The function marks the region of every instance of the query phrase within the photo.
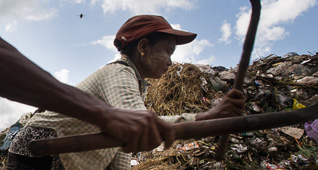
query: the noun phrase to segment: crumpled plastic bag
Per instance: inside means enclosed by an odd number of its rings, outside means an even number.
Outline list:
[[[318,144],[318,119],[315,119],[317,120],[305,122],[304,127],[304,129],[308,137],[313,140]],[[301,104],[295,99],[293,99],[294,101],[293,107],[294,111],[296,109],[306,108],[304,107],[307,107]]]
[[[293,101],[293,110],[304,108],[307,107],[305,106],[300,103],[295,99],[293,99],[294,103]]]
[[[316,119],[316,120],[308,122],[305,123],[304,126],[305,131],[309,138],[313,139],[318,145],[318,119]]]
[[[247,151],[248,150],[247,146],[243,146],[242,144],[234,144],[234,147],[231,147],[231,149],[236,151],[238,153],[243,153]]]
[[[5,138],[4,139],[3,145],[0,147],[0,151],[1,153],[5,153],[9,150],[10,146],[10,145],[12,141],[16,135],[20,130],[22,127],[22,125],[18,122],[17,122],[11,126],[9,131]]]

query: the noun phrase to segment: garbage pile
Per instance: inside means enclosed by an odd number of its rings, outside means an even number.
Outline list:
[[[282,169],[318,169],[318,119],[308,122],[291,126],[235,134],[231,134],[228,148],[223,161],[218,162],[214,159],[218,148],[219,135],[196,140],[192,139],[175,141],[172,147],[165,149],[162,145],[150,152],[142,152],[133,154],[132,165],[132,170],[157,169],[262,169],[267,170]],[[249,66],[246,76],[243,89],[246,99],[245,115],[262,114],[269,112],[277,112],[302,108],[318,103],[318,54],[312,55],[299,55],[295,53],[288,53],[284,57],[272,55],[256,60]],[[147,108],[161,115],[178,115],[184,113],[197,113],[205,111],[213,107],[221,100],[222,96],[232,88],[237,68],[213,67],[206,65],[199,65],[175,63],[161,79],[148,81],[153,85],[149,87],[146,104]],[[0,145],[1,149],[0,162],[0,169],[4,168],[8,145],[18,130],[33,113],[27,113],[14,125],[0,133]]]
[[[215,155],[217,151],[219,138],[218,136],[204,138],[199,140],[179,140],[169,149],[164,150],[162,145],[150,152],[142,152],[134,154],[132,162],[133,170],[150,169],[265,169],[318,169],[318,119],[313,121],[286,127],[275,128],[230,135],[230,142],[223,161],[219,162],[215,161]],[[284,57],[272,55],[256,60],[249,66],[245,80],[243,89],[246,99],[246,115],[285,111],[307,107],[318,102],[318,54],[312,55],[299,55],[295,53],[288,53]],[[185,113],[196,113],[208,110],[219,102],[221,98],[233,85],[237,68],[212,67],[208,65],[180,64],[176,62],[160,80],[148,80],[152,84],[148,91],[146,106],[160,115],[173,115]]]

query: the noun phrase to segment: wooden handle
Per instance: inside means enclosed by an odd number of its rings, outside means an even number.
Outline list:
[[[240,62],[238,67],[238,71],[235,78],[234,84],[234,88],[242,91],[244,82],[245,75],[248,68],[251,54],[254,44],[257,28],[259,20],[260,12],[261,9],[260,0],[250,0],[252,7],[252,13],[251,18],[246,36],[244,43],[243,50]],[[223,158],[227,147],[229,136],[228,134],[221,136],[220,141],[220,143],[217,151],[216,158],[217,161],[221,161]]]
[[[198,139],[205,137],[234,133],[239,133],[256,130],[273,128],[302,123],[318,118],[318,104],[306,108],[290,111],[275,113],[268,113],[239,117],[234,117],[191,122],[174,124],[173,128],[175,131],[176,139],[189,139],[193,138]],[[73,152],[79,152],[98,149],[123,146],[124,143],[106,135],[101,133],[97,133],[93,134],[87,134],[64,137],[59,137],[51,139],[34,140],[29,143],[29,149],[33,155],[38,156],[50,155]]]

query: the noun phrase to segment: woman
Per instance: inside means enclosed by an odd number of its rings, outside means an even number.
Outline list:
[[[121,59],[115,62],[109,64],[98,70],[76,86],[80,89],[100,99],[117,108],[124,108],[145,110],[144,101],[146,96],[147,86],[146,78],[160,78],[168,69],[172,64],[170,57],[174,52],[176,45],[186,44],[194,40],[197,34],[172,29],[169,23],[161,16],[145,15],[139,15],[129,19],[119,30],[113,43],[121,54]],[[130,134],[124,134],[127,138],[126,145],[122,148],[112,148],[76,153],[71,153],[39,158],[34,158],[27,149],[27,143],[32,139],[71,135],[87,133],[99,132],[98,127],[79,120],[58,113],[46,111],[45,113],[35,115],[28,123],[26,127],[14,140],[10,149],[8,168],[19,165],[19,160],[26,158],[29,159],[44,159],[45,164],[39,169],[59,169],[81,169],[85,170],[90,169],[130,169],[130,159],[131,155],[127,152],[149,150],[159,145],[162,138],[171,139],[165,142],[167,146],[170,146],[174,137],[173,129],[164,129],[165,135],[161,136],[149,134],[147,129]],[[231,90],[223,99],[221,104],[206,112],[198,114],[184,114],[179,116],[161,117],[165,121],[174,123],[182,121],[192,121],[240,115],[243,111],[244,102],[242,92],[235,90]],[[140,140],[128,141],[135,135],[140,136]],[[114,122],[118,122],[115,117],[113,121],[107,123],[110,128]],[[150,119],[150,122],[158,123]]]

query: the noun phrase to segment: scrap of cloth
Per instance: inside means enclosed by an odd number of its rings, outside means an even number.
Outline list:
[[[318,119],[317,119],[313,121],[306,122],[304,126],[305,131],[309,138],[313,139],[318,145]]]

